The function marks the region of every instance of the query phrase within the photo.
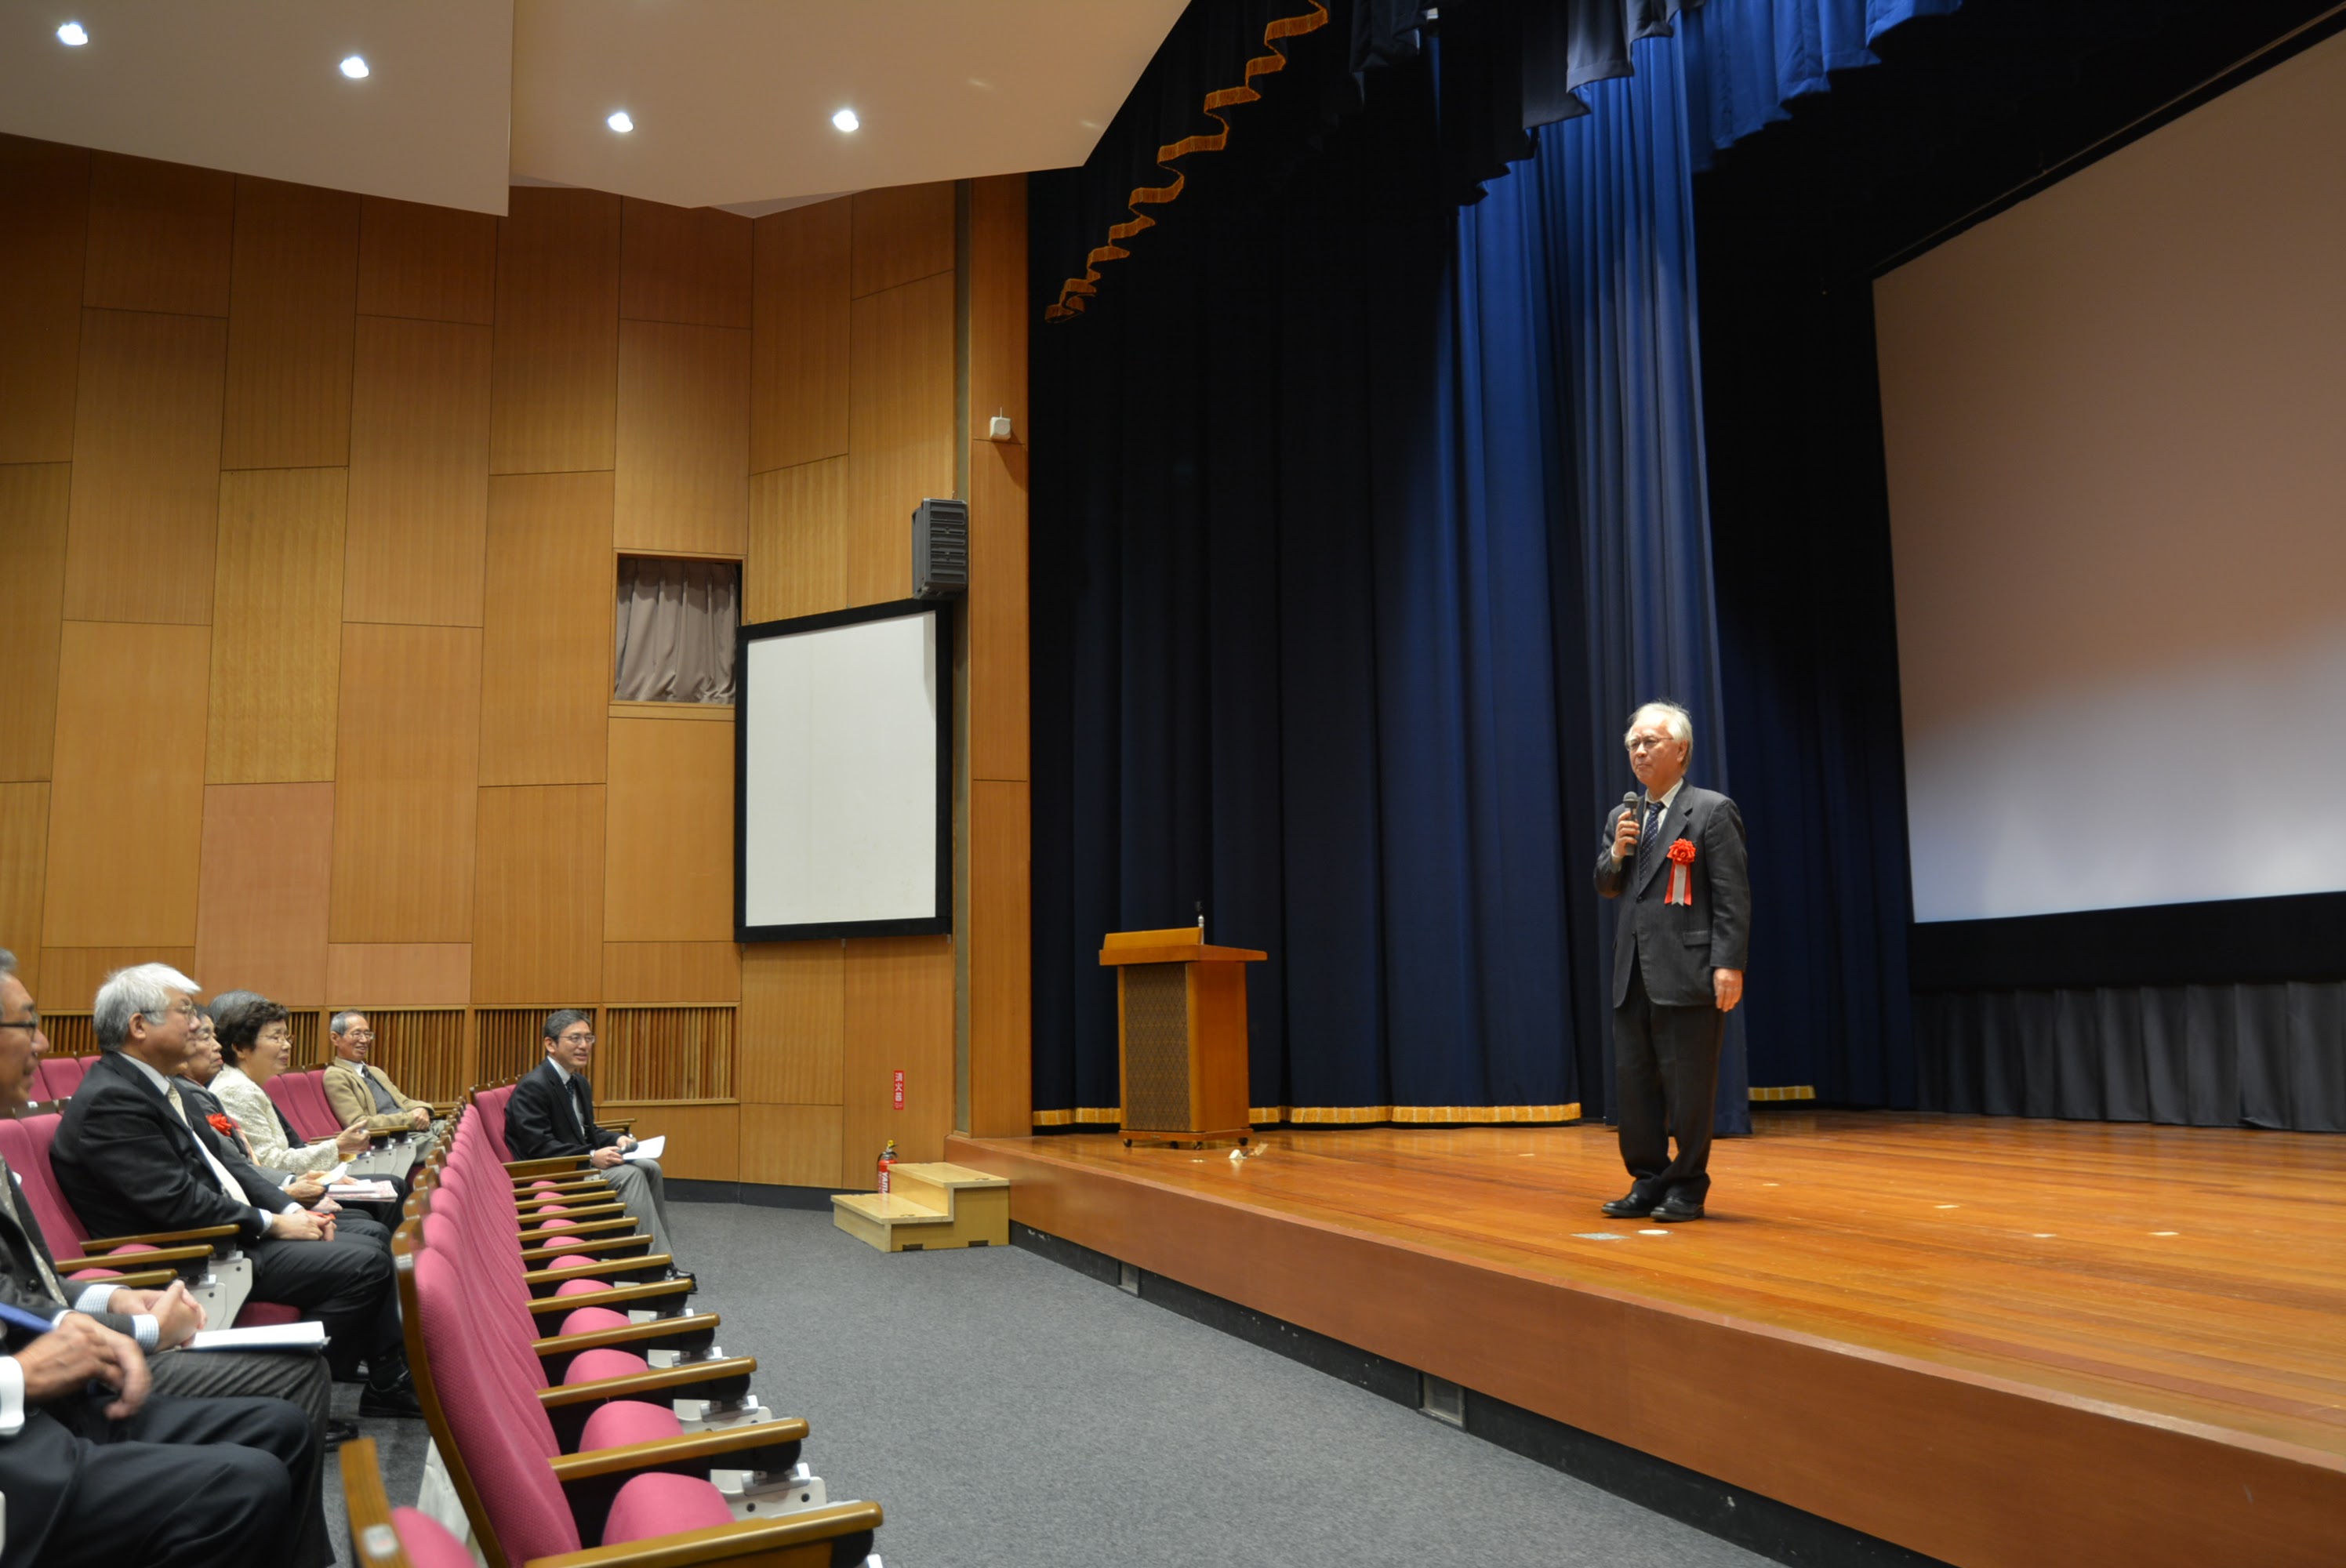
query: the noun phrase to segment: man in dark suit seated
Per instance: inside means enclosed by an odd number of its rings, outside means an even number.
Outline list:
[[[115,1288],[109,1280],[81,1287],[60,1279],[37,1219],[4,1160],[0,1164],[0,1492],[8,1507],[0,1565],[280,1562],[301,1568],[319,1568],[333,1560],[322,1511],[323,1432],[331,1386],[321,1359],[301,1352],[185,1352],[174,1349],[202,1325],[202,1308],[177,1282],[162,1292]],[[45,1037],[12,953],[0,949],[0,1112],[22,1109]]]
[[[651,1239],[652,1254],[670,1254],[665,1222],[662,1172],[657,1162],[625,1158],[636,1139],[598,1126],[594,1120],[592,1092],[584,1075],[596,1043],[591,1019],[582,1012],[563,1009],[548,1015],[542,1029],[546,1059],[516,1084],[506,1109],[506,1145],[516,1160],[585,1156],[595,1169],[605,1172],[617,1196]]]
[[[315,1216],[292,1200],[187,1104],[172,1079],[186,1064],[193,1033],[196,983],[166,964],[146,964],[117,972],[99,988],[92,1023],[101,1052],[62,1117],[51,1151],[52,1170],[85,1224],[98,1236],[175,1231],[233,1225],[252,1268],[254,1298],[295,1307],[321,1320],[331,1337],[329,1359],[340,1378],[352,1378],[362,1356],[369,1373],[359,1412],[364,1417],[420,1414],[405,1364],[392,1261],[379,1240],[338,1235],[334,1216]]]

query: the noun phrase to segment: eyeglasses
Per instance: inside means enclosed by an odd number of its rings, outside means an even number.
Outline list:
[[[0,1029],[20,1029],[31,1033],[38,1033],[42,1025],[36,1008],[28,1010],[26,1017],[21,1021],[0,1021]]]
[[[342,1038],[356,1042],[372,1042],[376,1038],[372,1030],[353,1030],[343,1034]]]
[[[597,1041],[597,1036],[591,1033],[586,1034],[566,1034],[559,1037],[558,1044],[572,1045],[593,1045]]]
[[[192,1002],[182,1002],[172,1006],[161,1014],[140,1013],[137,1016],[145,1017],[154,1022],[160,1022],[167,1018],[175,1017],[195,1022],[202,1018],[202,1013]]]
[[[1657,748],[1675,744],[1675,738],[1666,737],[1641,737],[1630,738],[1627,743],[1627,748],[1632,753]]]

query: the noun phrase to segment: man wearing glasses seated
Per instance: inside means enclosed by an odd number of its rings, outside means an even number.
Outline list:
[[[653,1254],[670,1254],[665,1224],[662,1171],[657,1162],[626,1157],[637,1140],[596,1125],[591,1091],[584,1075],[597,1041],[592,1023],[586,1013],[563,1009],[548,1015],[543,1027],[546,1061],[517,1083],[506,1110],[506,1144],[515,1160],[586,1156],[592,1167],[604,1172],[620,1201],[650,1237]]]
[[[335,1058],[324,1068],[321,1086],[338,1122],[346,1127],[362,1118],[370,1134],[375,1136],[423,1130],[434,1121],[429,1105],[405,1096],[382,1070],[366,1061],[376,1037],[365,1014],[343,1010],[333,1014],[329,1024]]]

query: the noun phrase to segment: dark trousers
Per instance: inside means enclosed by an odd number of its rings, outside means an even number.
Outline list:
[[[28,1412],[23,1431],[0,1445],[0,1487],[8,1497],[7,1537],[0,1565],[49,1568],[209,1568],[212,1565],[316,1563],[300,1553],[305,1524],[293,1509],[295,1471],[314,1442],[308,1420],[291,1403],[270,1399],[179,1399],[154,1394],[125,1422],[107,1421],[94,1399]]]
[[[332,1386],[326,1363],[318,1354],[300,1351],[235,1352],[169,1350],[149,1356],[155,1394],[178,1398],[268,1398],[287,1400],[300,1410],[310,1424],[313,1441],[300,1464],[292,1467],[293,1503],[300,1527],[288,1532],[289,1568],[321,1568],[334,1560],[322,1504]]]
[[[244,1246],[253,1268],[252,1298],[294,1307],[321,1320],[330,1336],[327,1357],[337,1376],[348,1376],[360,1358],[368,1359],[372,1373],[387,1364],[404,1363],[394,1273],[390,1254],[378,1241],[364,1236],[339,1235],[332,1241],[266,1239]]]
[[[1641,969],[1632,967],[1627,1000],[1615,1013],[1616,1100],[1619,1148],[1637,1194],[1654,1202],[1673,1195],[1698,1205],[1705,1200],[1709,1186],[1707,1166],[1712,1140],[1716,1089],[1725,1014],[1713,1006],[1673,1006],[1652,1003],[1643,983]],[[1673,1159],[1668,1144],[1675,1135],[1678,1151]]]

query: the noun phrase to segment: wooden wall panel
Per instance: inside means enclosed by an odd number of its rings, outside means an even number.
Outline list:
[[[845,945],[843,1176],[849,1187],[868,1190],[875,1184],[872,1167],[887,1138],[896,1139],[901,1157],[916,1161],[941,1159],[944,1138],[952,1132],[954,1108],[954,954],[952,937],[928,936],[852,940]],[[906,1073],[906,1105],[901,1112],[892,1108],[892,1072]]]
[[[480,793],[473,952],[473,1000],[484,1004],[590,1005],[600,1000],[602,896],[606,793],[599,784],[483,789]]]
[[[731,722],[631,718],[609,721],[608,809],[604,939],[610,942],[729,941],[733,934],[733,850],[734,733]]]
[[[624,203],[619,314],[627,319],[745,329],[751,325],[751,219],[713,209],[684,209],[631,198]]]
[[[1022,444],[972,442],[970,456],[970,583],[967,597],[969,680],[969,769],[973,779],[1025,779],[1030,776],[1028,638],[1028,452]]]
[[[920,279],[954,271],[955,264],[956,188],[950,181],[864,190],[849,199],[852,211],[852,294],[858,298]]]
[[[845,454],[848,449],[848,356],[852,199],[842,199],[761,217],[755,223],[755,249],[751,471],[760,472]]]
[[[732,1105],[685,1105],[601,1100],[598,1095],[596,1108],[598,1118],[633,1118],[633,1135],[641,1139],[665,1135],[669,1140],[659,1160],[666,1179],[731,1182],[739,1179],[739,1107]]]
[[[848,506],[848,459],[842,456],[753,475],[750,483],[750,541],[743,571],[742,620],[749,624],[842,608],[848,605],[849,516]]]
[[[250,989],[290,1007],[317,1007],[327,1002],[327,926],[332,843],[333,787],[331,782],[212,785],[205,790],[195,973],[213,993],[234,988]]]
[[[348,470],[338,468],[238,471],[221,475],[205,777],[211,785],[332,779],[334,773]]]
[[[355,312],[361,199],[355,195],[248,177],[238,178],[228,363],[220,464],[225,469],[340,465],[349,462],[353,323]]]
[[[481,634],[471,628],[348,624],[343,631],[330,939],[336,942],[441,942],[470,941],[473,912],[479,725]]]
[[[839,1105],[755,1105],[745,1103],[739,1107],[740,1180],[747,1184],[806,1186],[846,1191],[856,1185],[845,1179],[842,1166],[842,1113]],[[877,1161],[876,1148],[865,1163]]]
[[[44,782],[0,782],[0,945],[13,952],[18,959],[20,978],[36,993],[41,944],[43,888],[48,826],[49,786]]]
[[[1027,441],[1028,329],[1032,312],[1027,273],[1027,208],[1025,174],[984,178],[971,182],[971,236],[968,291],[969,392],[970,435],[982,436],[990,417],[1000,412],[1012,417],[1015,442]]]
[[[836,940],[744,945],[741,949],[741,1000],[737,1035],[740,1054],[736,1080],[737,1095],[745,1102],[841,1105],[842,1098],[842,1068],[845,1031],[845,946]]]
[[[226,322],[209,318],[93,310],[84,313],[76,402],[65,611],[70,619],[203,623],[210,618]]]
[[[192,946],[157,944],[128,944],[97,947],[54,947],[45,949],[40,958],[44,993],[37,999],[46,1012],[87,1012],[93,1007],[96,993],[108,973],[121,968],[150,962],[164,962],[202,983],[203,978],[196,969],[196,951]],[[203,994],[224,988],[203,984]]]
[[[607,762],[606,722],[612,693],[613,634],[612,473],[607,473],[498,475],[490,481],[484,628],[481,776],[484,785],[601,783]]]
[[[48,779],[52,762],[69,507],[70,467],[64,463],[0,465],[0,540],[5,540],[8,607],[0,616],[0,691],[6,694],[7,719],[0,725],[0,780],[19,781]]]
[[[225,317],[230,311],[235,177],[229,173],[102,152],[92,153],[87,266],[83,302],[91,307]]]
[[[330,943],[327,950],[327,995],[321,1005],[332,1007],[464,1005],[471,997],[471,946],[460,943]]]
[[[44,897],[44,947],[97,947],[138,942],[191,948],[196,937],[198,877],[203,809],[203,769],[209,627],[67,622],[62,640],[56,760]]]
[[[494,321],[499,220],[495,216],[369,196],[362,199],[357,308],[363,314],[486,324]]]
[[[740,1002],[742,990],[741,947],[730,942],[616,942],[604,944],[602,996],[614,1003],[690,1003]]]
[[[630,321],[620,323],[615,538],[619,549],[740,556],[746,546],[750,333],[740,330]]]
[[[489,445],[492,331],[481,326],[369,317],[357,321],[344,615],[351,620],[454,626],[481,626]]]
[[[88,218],[89,155],[81,149],[0,135],[0,213],[5,213],[7,243],[0,244],[0,463],[59,463],[71,458],[80,312]]]
[[[981,1136],[1025,1136],[1032,1133],[1031,1016],[1032,998],[1031,798],[1026,782],[975,779],[970,784],[968,968],[971,1134]]]
[[[922,498],[955,494],[955,285],[950,272],[857,299],[852,306],[850,469],[851,521],[850,593],[853,603],[874,603],[906,597],[910,591],[910,515]]]
[[[613,467],[622,206],[620,198],[585,190],[515,187],[500,229],[491,468],[497,473],[599,470]]]

